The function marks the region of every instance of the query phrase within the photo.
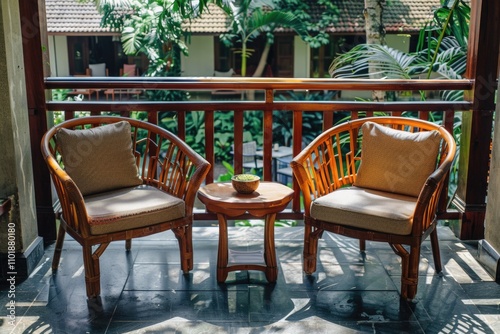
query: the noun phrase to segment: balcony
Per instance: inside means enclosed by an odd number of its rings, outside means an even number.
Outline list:
[[[11,205],[16,215],[22,205],[23,219],[16,219],[26,233],[35,230],[48,242],[43,257],[27,280],[16,282],[14,312],[10,304],[10,285],[2,285],[0,300],[7,310],[0,318],[0,329],[15,333],[41,333],[224,332],[237,333],[260,332],[401,332],[434,333],[498,332],[498,286],[476,261],[477,241],[460,241],[450,229],[455,218],[463,222],[464,240],[483,239],[493,118],[498,72],[498,45],[499,7],[495,0],[472,2],[471,25],[466,80],[452,81],[345,81],[298,79],[223,79],[191,78],[173,79],[79,80],[71,78],[48,78],[44,82],[45,50],[38,1],[4,2],[5,21],[4,30],[6,52],[2,58],[8,70],[3,72],[5,81],[12,84],[2,93],[5,104],[5,143],[13,151],[29,152],[29,144],[22,140],[11,142],[11,138],[24,139],[30,132],[34,171],[34,178],[24,178],[23,172],[32,166],[22,154],[8,160],[22,172],[8,180],[19,201]],[[53,250],[54,220],[50,183],[38,150],[41,136],[53,111],[62,111],[66,118],[74,117],[77,111],[86,111],[91,114],[114,113],[129,116],[138,110],[144,112],[150,122],[159,123],[159,113],[167,110],[175,113],[180,137],[186,137],[186,114],[197,110],[205,115],[205,155],[210,162],[215,162],[213,145],[218,134],[215,124],[216,115],[226,112],[234,114],[235,170],[241,171],[242,157],[238,151],[243,142],[241,132],[247,110],[260,110],[263,115],[263,133],[264,179],[272,179],[272,112],[290,112],[294,120],[292,154],[299,152],[304,138],[304,116],[311,112],[321,112],[324,128],[334,125],[338,113],[345,111],[353,118],[385,112],[429,119],[433,115],[439,115],[448,129],[452,130],[455,114],[464,116],[466,135],[460,143],[461,153],[458,200],[451,201],[458,210],[441,207],[439,232],[444,268],[444,276],[434,276],[430,251],[423,251],[417,303],[398,302],[398,265],[383,265],[392,251],[385,245],[367,244],[367,257],[361,257],[352,241],[325,233],[320,254],[319,271],[311,277],[303,276],[301,268],[302,229],[300,225],[301,211],[298,194],[281,218],[299,219],[299,227],[276,228],[279,278],[275,285],[268,285],[260,272],[234,272],[225,285],[215,283],[217,239],[217,227],[212,226],[212,215],[200,208],[196,216],[194,236],[195,269],[185,277],[180,273],[175,240],[170,233],[136,241],[130,253],[126,252],[122,243],[112,244],[103,258],[102,266],[113,269],[103,273],[103,312],[87,309],[80,249],[74,241],[67,239],[62,268],[53,275],[49,265]],[[467,101],[456,104],[442,101],[369,103],[356,101],[309,102],[305,101],[275,101],[276,91],[305,90],[368,90],[418,90],[453,89],[467,91]],[[164,89],[209,92],[213,90],[257,90],[257,100],[162,102],[105,98],[107,89],[132,89],[145,90]],[[44,90],[55,88],[86,88],[103,91],[99,100],[76,102],[46,102]],[[251,249],[261,245],[261,228],[230,227],[230,238],[238,247]],[[25,254],[33,237],[19,233],[19,258]],[[30,185],[34,182],[35,194],[24,190],[21,179]],[[214,169],[205,182],[215,182],[217,175]],[[498,201],[491,192],[488,197],[493,208]],[[15,317],[15,328],[10,325],[11,315]],[[491,232],[498,230],[494,222],[489,228]]]
[[[444,275],[435,277],[429,244],[425,244],[420,271],[421,278],[416,303],[400,302],[398,289],[400,277],[398,261],[388,245],[368,243],[366,257],[359,254],[356,241],[326,233],[322,241],[318,271],[313,276],[303,276],[302,269],[303,230],[300,221],[301,216],[300,195],[297,190],[291,206],[277,218],[299,220],[298,227],[276,228],[276,247],[278,258],[278,280],[276,284],[268,284],[263,273],[251,271],[230,273],[227,283],[218,285],[215,278],[218,230],[213,224],[214,215],[200,208],[195,217],[194,239],[195,269],[185,277],[180,271],[176,241],[171,232],[135,241],[131,251],[126,253],[123,243],[112,244],[102,258],[102,275],[103,310],[87,310],[80,246],[72,240],[66,240],[61,269],[53,276],[49,267],[54,245],[46,247],[44,259],[30,277],[16,287],[16,307],[17,325],[13,332],[72,332],[111,333],[140,332],[217,332],[238,333],[271,331],[286,332],[388,331],[401,332],[496,332],[498,311],[490,306],[498,304],[498,286],[474,258],[478,242],[461,242],[447,225],[460,214],[444,206],[441,211],[442,224],[439,228]],[[129,99],[111,101],[104,98],[80,101],[47,101],[48,118],[56,111],[62,112],[65,118],[75,117],[81,111],[91,114],[111,113],[128,117],[137,111],[144,112],[148,121],[159,124],[159,114],[165,111],[175,112],[179,137],[186,138],[186,114],[192,111],[204,112],[205,144],[205,158],[215,165],[213,146],[217,135],[215,120],[217,113],[232,113],[234,118],[235,172],[242,171],[243,126],[246,112],[258,110],[263,113],[263,178],[270,181],[273,177],[271,160],[274,141],[272,126],[273,111],[293,113],[292,150],[294,156],[301,150],[304,139],[304,114],[311,112],[321,112],[324,129],[333,126],[338,112],[348,113],[352,118],[374,115],[380,112],[429,119],[437,115],[449,130],[453,130],[455,114],[471,112],[471,102],[419,101],[385,102],[378,103],[351,101],[280,101],[274,98],[279,91],[347,90],[417,90],[432,91],[437,89],[470,90],[473,84],[470,80],[448,81],[349,81],[302,79],[213,79],[199,78],[102,80],[98,79],[48,78],[44,88],[113,89],[172,89],[196,92],[224,89],[257,90],[257,100],[197,100],[166,102]],[[240,249],[254,249],[262,245],[262,228],[230,227],[229,241]],[[216,181],[217,177],[213,169],[206,180],[207,184]],[[6,317],[2,327],[10,328]]]

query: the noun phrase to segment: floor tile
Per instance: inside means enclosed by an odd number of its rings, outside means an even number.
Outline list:
[[[401,261],[387,244],[368,242],[365,254],[360,252],[357,240],[326,233],[320,241],[317,270],[311,276],[302,272],[303,227],[276,228],[275,234],[278,265],[278,281],[270,285],[261,271],[231,271],[225,283],[216,283],[218,227],[207,224],[193,229],[194,269],[186,275],[181,272],[178,244],[175,236],[169,231],[134,240],[131,251],[125,251],[123,242],[112,243],[101,257],[101,307],[89,307],[87,303],[81,248],[73,239],[67,237],[58,271],[52,273],[51,266],[53,245],[48,245],[44,256],[32,276],[16,286],[16,327],[11,325],[5,311],[0,317],[0,333],[66,333],[70,334],[83,333],[291,333],[491,333],[500,332],[500,288],[474,258],[478,243],[459,241],[447,227],[438,227],[443,273],[436,273],[429,240],[422,246],[417,297],[412,301],[402,301],[400,297]],[[240,250],[261,250],[263,230],[258,227],[229,227],[230,247]],[[10,301],[7,287],[1,285],[0,304],[7,306]]]

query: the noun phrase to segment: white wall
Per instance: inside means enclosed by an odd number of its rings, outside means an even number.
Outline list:
[[[214,72],[214,40],[213,36],[191,36],[191,43],[187,44],[189,53],[189,56],[181,56],[181,64],[182,76],[213,76]]]
[[[485,226],[485,238],[490,245],[498,252],[500,253],[500,228],[498,228],[500,220],[500,122],[497,118],[494,124],[494,131],[492,151],[491,155],[490,170],[488,188],[488,201],[486,209]],[[500,115],[500,103],[497,103],[496,108],[496,115]],[[497,101],[500,101],[500,83],[499,85],[497,95]]]
[[[310,49],[307,43],[306,43],[298,36],[294,36],[294,77],[299,78],[308,78],[310,75]]]
[[[0,221],[0,253],[7,258],[7,253],[11,251],[11,243],[7,244],[7,237],[12,234],[12,223],[14,231],[15,253],[23,253],[38,239],[37,217],[34,188],[32,160],[25,74],[19,5],[18,1],[2,0],[0,4],[0,63],[2,67],[0,74],[0,113],[0,150],[2,157],[0,161],[0,198],[11,198],[12,206],[9,214],[3,215]],[[23,261],[21,257],[16,255],[16,269],[18,268],[17,261]],[[1,264],[7,264],[7,259]]]
[[[68,53],[67,36],[56,36],[52,35],[48,37],[49,47],[50,72],[49,76],[58,76],[62,77],[70,75]]]
[[[408,53],[409,52],[410,42],[410,36],[406,34],[387,34],[385,38],[386,38],[386,45],[394,49],[400,50],[400,51]]]

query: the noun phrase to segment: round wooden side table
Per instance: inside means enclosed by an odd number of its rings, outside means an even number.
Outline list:
[[[278,273],[274,237],[274,223],[276,214],[284,209],[293,197],[293,190],[279,183],[271,182],[260,182],[258,189],[251,194],[241,194],[236,192],[229,181],[209,184],[200,188],[198,192],[198,197],[205,205],[207,210],[217,214],[219,225],[219,238],[217,268],[217,282],[224,283],[229,272],[240,270],[257,270],[265,272],[268,282],[276,282]],[[232,251],[228,249],[227,217],[235,218],[246,213],[258,217],[265,217],[264,235],[263,244],[264,242],[263,252],[248,252]],[[262,256],[265,264],[258,264],[262,262]],[[231,262],[228,261],[231,254]]]

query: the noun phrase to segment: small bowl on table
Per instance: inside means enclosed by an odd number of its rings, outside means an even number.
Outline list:
[[[258,188],[260,181],[260,177],[256,175],[250,174],[237,174],[232,176],[231,180],[233,188],[239,193],[244,194],[250,194],[254,192]]]

